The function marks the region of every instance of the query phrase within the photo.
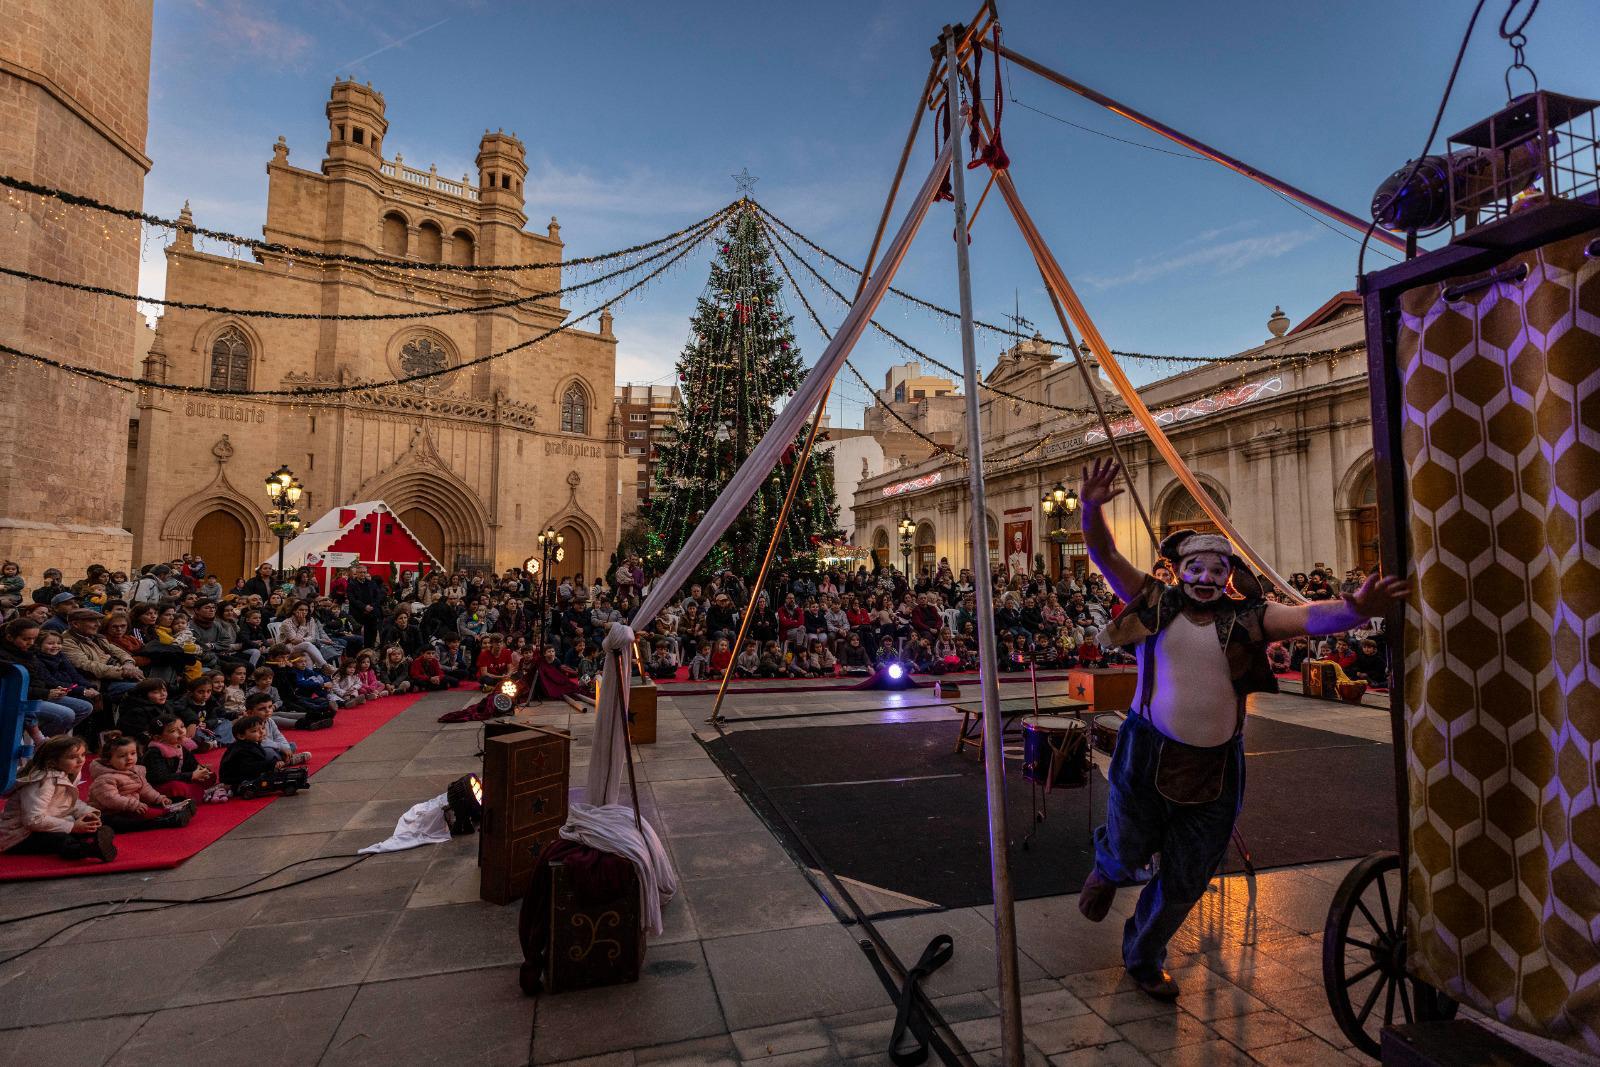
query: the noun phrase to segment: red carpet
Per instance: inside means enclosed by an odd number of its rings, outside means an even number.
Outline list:
[[[313,783],[312,789],[293,798],[266,797],[247,800],[233,799],[221,804],[199,804],[194,817],[187,827],[118,835],[118,857],[109,864],[94,859],[69,861],[46,855],[0,855],[0,882],[173,868],[203,850],[269,804],[280,801],[287,803],[310,803],[318,796]],[[423,694],[409,694],[383,698],[356,708],[340,710],[332,727],[319,731],[285,731],[286,737],[313,755],[307,767],[312,776],[419,699]],[[222,757],[221,749],[198,756],[201,762],[215,770]],[[87,798],[87,775],[81,790]]]

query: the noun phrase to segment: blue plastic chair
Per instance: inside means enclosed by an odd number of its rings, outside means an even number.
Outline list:
[[[0,769],[0,794],[7,792],[14,786],[19,759],[32,755],[32,745],[23,746],[23,725],[25,716],[33,710],[34,701],[27,699],[29,680],[27,669],[15,664],[0,664],[0,751],[4,756]]]

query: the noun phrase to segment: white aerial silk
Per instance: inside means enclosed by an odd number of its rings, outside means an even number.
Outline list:
[[[416,804],[405,812],[398,821],[393,834],[382,842],[362,848],[358,854],[365,855],[406,850],[424,845],[444,842],[450,840],[451,834],[443,814],[448,806],[447,794],[441,794],[435,798]]]
[[[635,865],[641,891],[641,916],[643,928],[653,937],[663,933],[662,907],[672,899],[678,887],[675,871],[664,847],[650,824],[641,817],[636,827],[634,810],[628,805],[606,805],[572,804],[569,810],[569,819],[559,833],[563,839],[578,842],[594,849],[624,857]]]

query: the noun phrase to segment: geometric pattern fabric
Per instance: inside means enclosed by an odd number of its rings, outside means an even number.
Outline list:
[[[1402,387],[1402,443],[1408,487],[1412,591],[1404,637],[1404,699],[1410,808],[1409,963],[1414,975],[1500,1021],[1600,1054],[1600,504],[1600,260],[1584,255],[1594,232],[1513,256],[1500,266],[1527,264],[1526,280],[1498,283],[1449,302],[1443,293],[1461,278],[1403,294],[1397,351]]]

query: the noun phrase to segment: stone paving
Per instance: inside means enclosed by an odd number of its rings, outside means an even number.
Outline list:
[[[640,804],[673,852],[683,883],[638,984],[529,1000],[517,988],[516,910],[478,901],[474,838],[368,859],[355,868],[273,894],[137,914],[140,899],[187,899],[238,886],[296,860],[315,860],[260,884],[266,887],[341,865],[353,851],[384,836],[401,812],[476,765],[478,726],[436,724],[440,712],[466,702],[464,693],[423,698],[317,776],[311,793],[276,803],[176,870],[3,886],[0,918],[83,901],[120,900],[119,912],[65,930],[47,946],[0,968],[0,1065],[101,1064],[562,1064],[882,1064],[895,1009],[849,927],[840,924],[794,861],[697,744],[710,697],[662,698],[657,744],[639,748]],[[1024,901],[1017,906],[1028,1062],[1064,1064],[1347,1064],[1355,1061],[1330,1017],[1320,978],[1320,931],[1332,892],[1349,864],[1331,863],[1263,873],[1251,914],[1242,878],[1220,879],[1174,944],[1173,969],[1186,990],[1176,1005],[1153,1002],[1130,988],[1119,966],[1120,924],[1135,894],[1121,893],[1112,919],[1096,926],[1081,919],[1070,896]],[[997,1062],[999,1036],[990,908],[982,907],[886,919],[877,927],[908,963],[940,931],[955,936],[956,957],[926,983],[947,1022],[978,1063]],[[949,716],[935,707],[870,710],[879,697],[839,692],[736,697],[735,730]],[[1282,696],[1253,707],[1260,714],[1363,736],[1387,737],[1385,713]],[[0,926],[0,955],[7,955],[102,909]],[[593,717],[546,704],[533,718],[572,729],[575,785],[586,768]],[[815,717],[753,720],[780,713]]]

